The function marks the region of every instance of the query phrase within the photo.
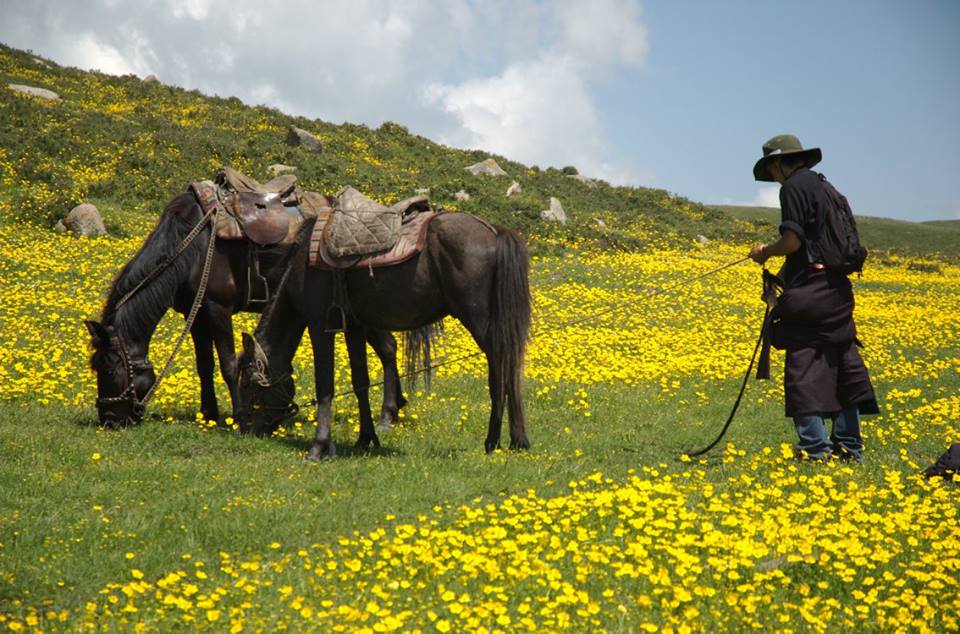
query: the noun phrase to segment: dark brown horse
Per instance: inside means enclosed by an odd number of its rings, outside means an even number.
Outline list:
[[[510,422],[510,448],[528,448],[521,388],[523,358],[530,325],[530,299],[528,281],[528,256],[522,240],[514,233],[463,213],[445,213],[435,218],[428,227],[423,251],[405,262],[385,268],[347,270],[343,276],[351,316],[368,328],[412,331],[433,323],[450,314],[462,322],[487,357],[491,409],[485,446],[488,453],[499,446],[504,406],[507,402]],[[317,406],[317,430],[307,457],[315,459],[333,454],[331,435],[334,357],[332,336],[325,332],[325,322],[336,292],[333,272],[308,266],[308,247],[303,244],[292,257],[289,275],[261,319],[253,337],[244,334],[244,349],[241,355],[238,418],[241,431],[266,434],[277,428],[292,391],[291,362],[304,327],[310,332],[314,358]],[[369,412],[361,401],[361,446],[376,441]]]
[[[136,254],[122,269],[113,283],[100,322],[86,321],[94,349],[90,365],[96,373],[98,393],[97,405],[100,424],[112,427],[138,422],[143,414],[140,403],[157,379],[148,357],[150,340],[159,322],[169,308],[186,315],[197,293],[211,231],[210,224],[159,274],[118,307],[120,299],[165,263],[175,252],[179,244],[203,218],[204,214],[193,193],[184,193],[169,201],[154,229]],[[207,289],[200,309],[191,329],[201,390],[201,414],[208,420],[218,420],[219,414],[213,380],[214,363],[213,349],[216,345],[222,376],[228,388],[235,411],[237,402],[237,368],[231,316],[240,310],[255,311],[246,305],[249,258],[247,240],[218,240],[215,244]],[[404,405],[396,365],[396,341],[388,331],[361,331],[375,350],[384,368],[385,384],[381,424],[395,422],[399,408]],[[279,283],[290,255],[290,247],[261,248],[261,270],[272,293]]]

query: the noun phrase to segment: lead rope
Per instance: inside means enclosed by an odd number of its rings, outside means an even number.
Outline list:
[[[586,322],[648,299],[686,286],[712,275],[747,261],[749,256],[727,263],[704,272],[658,289],[650,289],[648,293],[635,299],[612,306],[593,314],[578,318],[532,333],[530,338],[562,330],[574,325]],[[481,350],[432,364],[428,367],[401,374],[396,378],[405,379],[447,365],[461,362],[485,353]],[[385,381],[375,382],[358,389],[365,392],[371,388],[385,386]],[[356,391],[352,389],[334,393],[333,398],[352,394]],[[316,399],[312,399],[300,405],[300,408],[316,405]]]
[[[152,281],[170,266],[192,242],[199,234],[215,212],[219,213],[219,205],[210,210],[184,238],[180,243],[175,251],[165,261],[142,280],[132,289],[125,294],[113,307],[112,313],[116,313],[118,309],[137,293],[139,290]]]
[[[739,406],[752,371],[768,325],[768,321],[771,310],[769,302],[766,306],[759,337],[758,338],[747,370],[737,397],[730,413],[720,433],[714,441],[704,448],[698,451],[689,452],[685,452],[685,455],[691,458],[699,456],[706,453],[719,443],[726,433],[732,422]]]
[[[194,230],[189,237],[190,241],[198,235],[200,230],[212,216],[210,236],[199,286],[184,327],[167,361],[151,387],[142,400],[138,402],[139,407],[144,408],[152,397],[170,368],[176,355],[179,351],[194,322],[205,294],[209,278],[216,239],[216,224],[220,211],[219,203],[206,215],[204,219]],[[180,254],[181,248],[174,257]]]

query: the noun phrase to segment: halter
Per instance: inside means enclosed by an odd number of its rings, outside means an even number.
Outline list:
[[[177,247],[175,253],[121,298],[108,315],[112,317],[116,313],[117,309],[173,263],[173,262],[200,233],[207,224],[211,224],[211,230],[198,288],[183,329],[166,363],[143,399],[137,399],[133,382],[134,370],[154,367],[146,359],[137,363],[131,362],[122,341],[118,335],[111,335],[111,344],[116,344],[128,374],[128,384],[120,395],[113,397],[98,397],[96,404],[99,412],[101,404],[129,402],[135,417],[142,417],[147,403],[152,397],[169,370],[174,360],[193,324],[205,295],[214,253],[216,238],[215,225],[222,207],[217,191],[209,187],[198,187],[195,183],[191,188],[202,208],[204,215]]]
[[[125,369],[127,377],[127,383],[124,389],[118,396],[110,397],[97,397],[96,406],[99,412],[104,405],[119,403],[129,403],[134,417],[141,418],[145,410],[146,398],[142,399],[137,398],[134,381],[136,371],[153,370],[153,365],[145,358],[138,361],[132,360],[121,338],[117,333],[110,336],[111,349],[117,349]]]
[[[290,391],[282,386],[287,379],[292,379],[292,372],[287,372],[271,382],[266,363],[260,359],[254,358],[255,367],[249,378],[266,391],[282,391],[281,395],[286,401],[286,405],[266,405],[259,403],[252,403],[243,409],[262,411],[267,414],[276,413],[278,421],[299,413],[299,407],[294,400],[295,388],[292,381]]]

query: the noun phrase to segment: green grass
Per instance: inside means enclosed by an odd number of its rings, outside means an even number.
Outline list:
[[[350,396],[336,400],[335,460],[304,463],[313,427],[304,424],[275,439],[248,438],[195,424],[189,398],[132,429],[114,432],[97,428],[93,407],[40,406],[41,394],[0,402],[0,620],[68,610],[66,624],[47,616],[46,629],[80,629],[90,601],[102,608],[136,570],[150,583],[203,561],[215,584],[229,589],[228,606],[242,612],[249,631],[308,626],[276,592],[288,584],[295,594],[361,610],[378,595],[368,580],[318,579],[316,568],[293,565],[243,577],[261,584],[248,595],[224,570],[223,557],[275,567],[304,550],[342,566],[354,545],[403,525],[480,537],[488,528],[509,526],[510,508],[532,488],[547,507],[571,502],[585,488],[613,495],[630,489],[631,477],[660,496],[622,504],[621,513],[650,514],[645,526],[620,524],[599,501],[594,512],[558,510],[548,519],[573,522],[560,533],[566,542],[586,530],[581,547],[624,546],[648,539],[649,552],[634,563],[655,568],[634,579],[602,568],[589,574],[559,549],[537,555],[557,574],[605,605],[599,615],[575,621],[573,627],[624,631],[681,620],[705,631],[753,627],[815,629],[792,604],[819,582],[825,599],[860,605],[855,593],[875,576],[894,575],[896,596],[923,596],[933,610],[896,625],[909,629],[956,627],[957,585],[931,588],[925,556],[943,557],[939,571],[955,572],[957,545],[952,489],[926,487],[913,476],[941,453],[956,427],[952,400],[960,388],[955,258],[960,222],[914,224],[863,217],[859,226],[886,278],[857,281],[859,305],[875,312],[862,326],[868,360],[885,359],[883,367],[870,366],[886,413],[865,423],[866,461],[857,466],[798,464],[777,457],[782,443],[794,442],[793,426],[783,415],[779,381],[751,385],[726,441],[702,463],[680,461],[682,451],[702,447],[717,434],[737,393],[740,376],[708,381],[693,371],[640,384],[525,381],[531,452],[482,453],[489,407],[485,379],[466,375],[438,377],[432,395],[415,394],[400,426],[381,435],[382,449],[356,452],[354,401]],[[15,366],[28,351],[51,377],[51,354],[84,355],[86,339],[16,338],[17,329],[77,332],[80,312],[97,303],[89,296],[68,305],[61,288],[94,288],[76,269],[67,272],[38,233],[80,199],[95,200],[113,228],[134,237],[146,233],[163,204],[191,179],[209,177],[216,165],[228,162],[262,180],[270,163],[298,164],[303,185],[330,192],[349,182],[374,195],[396,199],[426,185],[437,202],[453,205],[455,192],[465,188],[473,197],[460,207],[523,230],[536,253],[548,254],[543,273],[535,266],[531,284],[546,295],[560,285],[582,284],[584,306],[598,288],[621,300],[680,275],[651,256],[648,275],[613,260],[602,267],[578,254],[597,249],[643,252],[668,246],[688,248],[695,234],[742,244],[775,232],[776,211],[753,208],[712,209],[659,190],[601,186],[590,190],[554,168],[534,168],[496,157],[524,186],[524,195],[506,200],[502,194],[511,179],[473,178],[461,168],[488,155],[442,147],[389,122],[377,129],[308,120],[165,86],[63,68],[39,69],[27,53],[0,46],[0,81],[44,85],[64,95],[55,107],[0,92],[0,171],[1,222],[17,227],[9,243],[30,253],[5,252],[0,260],[10,294],[30,308],[8,310],[1,361],[19,379],[31,373]],[[644,325],[665,330],[676,321],[709,329],[758,320],[750,276],[710,279],[697,294],[674,292],[583,329],[588,337],[617,337],[631,315],[642,314]],[[443,612],[440,585],[463,580],[420,565],[419,553],[390,580],[421,584],[400,595],[420,617],[432,609]],[[504,585],[515,617],[521,601],[559,595],[537,583],[551,576],[542,572],[514,585],[488,578],[467,588],[479,604],[490,586]],[[114,614],[94,626],[131,631],[138,619],[157,629],[190,631],[203,624],[147,608],[127,623]],[[327,147],[320,157],[283,145],[283,130],[291,123],[319,132]],[[847,545],[875,558],[848,579],[830,566],[853,558],[827,549],[841,526]],[[737,547],[767,540],[775,552],[749,557],[741,580],[723,573]],[[930,300],[938,311],[937,337],[915,340],[924,323],[923,306],[896,301],[903,293]],[[721,594],[694,596],[702,615],[688,618],[670,597],[701,583]],[[536,220],[550,195],[560,196],[572,222],[563,229]],[[93,248],[116,243],[90,243],[89,262],[104,282],[121,266]],[[831,628],[893,629],[839,610]],[[787,560],[807,536],[828,559]],[[300,401],[314,396],[308,372],[297,380]],[[664,340],[670,353],[709,356],[713,351],[684,349]],[[471,525],[463,519],[482,510],[495,518]],[[539,530],[534,523],[518,527],[512,539]],[[757,613],[742,606],[751,595],[763,602]],[[84,165],[99,170],[94,183],[84,180]],[[809,497],[820,505],[812,511],[795,500]],[[52,311],[71,324],[44,321]],[[536,329],[554,317],[537,313]],[[742,341],[721,341],[717,345],[733,350]],[[771,534],[746,538],[759,525]],[[382,552],[372,547],[368,568]],[[558,292],[556,302],[577,301]],[[659,380],[678,383],[665,391]]]
[[[269,545],[278,542],[286,553],[399,523],[451,522],[461,504],[477,507],[534,489],[545,498],[569,493],[568,483],[598,470],[618,482],[643,465],[658,468],[661,476],[682,476],[691,466],[678,460],[683,451],[705,445],[719,429],[738,388],[733,380],[719,384],[699,401],[684,389],[671,401],[663,401],[654,388],[590,387],[590,422],[567,405],[577,387],[562,385],[546,398],[527,398],[532,451],[489,456],[481,452],[487,413],[486,388],[479,379],[451,378],[437,380],[435,396],[414,398],[411,410],[418,416],[381,435],[383,449],[359,453],[353,450],[354,431],[341,414],[334,431],[339,457],[319,464],[302,461],[310,429],[287,438],[245,439],[224,431],[204,431],[189,422],[167,423],[154,420],[117,433],[94,427],[94,412],[0,404],[0,443],[4,456],[0,469],[0,604],[10,608],[13,600],[77,612],[108,583],[128,578],[133,566],[151,580],[198,560],[211,564],[223,551],[247,556],[270,552]],[[750,456],[794,438],[776,397],[754,402],[762,388],[753,385],[727,439]],[[855,471],[836,476],[837,486],[883,482],[885,470],[903,468],[897,447],[868,446],[867,461]],[[719,486],[718,494],[736,494],[732,483],[747,459],[727,463],[719,449],[707,458],[706,480]],[[927,464],[943,447],[929,438],[910,447],[910,459]],[[941,394],[960,388],[957,375],[941,384]],[[824,467],[802,464],[799,474],[817,475]],[[350,409],[353,399],[344,397],[337,405]],[[694,495],[688,502],[693,508],[701,503]],[[874,435],[870,422],[865,423],[866,435]]]

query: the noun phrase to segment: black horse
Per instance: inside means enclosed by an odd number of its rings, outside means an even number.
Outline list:
[[[136,254],[122,269],[113,283],[100,322],[86,321],[93,347],[91,366],[96,373],[98,393],[97,406],[100,423],[109,427],[123,426],[140,420],[142,413],[141,401],[157,379],[148,357],[150,340],[159,322],[170,307],[186,316],[197,293],[211,231],[209,223],[197,236],[163,271],[118,307],[121,298],[158,269],[174,254],[179,244],[203,218],[204,214],[193,193],[184,193],[169,201],[154,229]],[[201,388],[201,414],[208,420],[219,420],[219,414],[213,381],[214,361],[212,348],[216,346],[222,376],[229,389],[235,415],[237,400],[237,368],[231,316],[240,310],[257,311],[245,305],[249,246],[245,240],[218,240],[215,244],[206,293],[191,330]],[[396,366],[396,341],[389,332],[368,330],[363,333],[376,352],[384,368],[385,384],[381,423],[390,424],[396,420],[398,411],[404,404]],[[272,293],[279,284],[290,255],[291,247],[261,248],[261,270]]]
[[[530,326],[529,262],[525,244],[516,234],[464,213],[444,213],[433,219],[427,229],[424,249],[416,256],[398,265],[370,270],[366,268],[344,271],[343,285],[353,319],[371,329],[412,331],[437,322],[447,314],[460,319],[487,357],[491,410],[485,446],[488,453],[499,446],[504,405],[508,403],[511,448],[529,448],[521,392],[522,365]],[[334,360],[332,335],[325,332],[325,322],[337,291],[333,272],[308,266],[308,247],[302,244],[293,256],[288,277],[276,293],[252,337],[245,334],[239,365],[240,376],[238,418],[241,431],[264,435],[276,429],[292,395],[291,362],[305,327],[309,329],[314,357],[317,405],[317,430],[308,458],[316,459],[333,454],[331,435]],[[360,447],[377,442],[368,407],[361,399]],[[357,385],[359,367],[354,367],[354,380]]]

